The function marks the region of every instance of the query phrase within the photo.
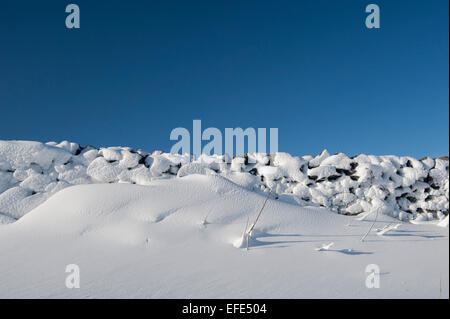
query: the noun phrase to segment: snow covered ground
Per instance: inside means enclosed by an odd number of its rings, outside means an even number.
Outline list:
[[[253,222],[266,196],[248,190],[243,179],[240,185],[218,175],[191,175],[177,179],[157,180],[146,186],[123,184],[96,184],[75,186],[64,189],[14,223],[0,225],[0,298],[50,297],[55,298],[104,298],[108,297],[145,298],[355,298],[449,298],[449,249],[448,228],[428,223],[417,225],[406,223],[380,237],[375,230],[397,220],[387,216],[378,216],[378,221],[364,242],[359,241],[371,225],[375,215],[360,221],[353,217],[336,214],[324,208],[303,207],[281,200],[270,199],[257,224],[248,250],[236,247],[242,237],[248,218]],[[77,264],[80,268],[80,289],[68,289],[65,285],[67,264]],[[380,288],[366,288],[366,266],[376,264],[380,269]],[[335,243],[327,250],[316,250],[329,243]]]
[[[449,157],[415,159],[411,157],[360,155],[349,157],[342,153],[330,155],[326,150],[314,157],[309,155],[298,157],[285,153],[264,154],[260,153],[250,153],[245,156],[232,158],[226,155],[205,155],[193,160],[189,154],[180,155],[157,152],[150,153],[125,147],[95,148],[91,146],[82,147],[77,144],[65,141],[58,144],[23,141],[0,141],[0,223],[11,223],[23,216],[60,190],[73,185],[96,183],[123,183],[147,185],[156,180],[178,178],[194,174],[218,174],[230,180],[245,179],[250,190],[267,192],[270,188],[278,197],[285,197],[301,206],[311,206],[324,207],[342,214],[353,215],[375,211],[403,220],[431,221],[443,219],[449,213]]]
[[[354,216],[339,214],[327,201],[322,207],[313,200],[301,202],[293,190],[309,175],[297,170],[305,164],[307,171],[321,166],[317,175],[325,174],[337,165],[354,165],[355,160],[341,155],[322,167],[315,159],[332,157],[324,153],[306,160],[281,153],[271,156],[266,164],[254,165],[257,172],[249,173],[252,167],[237,160],[217,164],[189,163],[181,156],[157,153],[144,155],[121,148],[106,149],[82,148],[75,144],[67,143],[57,146],[31,142],[0,142],[0,212],[4,222],[0,224],[0,298],[344,298],[449,298],[449,244],[448,215],[448,161],[435,159],[416,162],[407,158],[397,158],[389,162],[402,164],[389,174],[403,177],[393,191],[400,187],[414,195],[416,207],[434,204],[429,209],[443,208],[435,213],[406,212],[411,218],[400,218],[399,207],[388,200],[375,200],[380,194],[370,187],[375,185],[389,194],[390,190],[382,182],[389,179],[382,169],[378,176],[357,182],[363,193],[350,199],[354,201],[367,201],[370,208]],[[317,182],[323,177],[318,176],[309,190],[322,190],[339,187],[348,182],[343,170],[342,176]],[[77,264],[80,269],[80,289],[66,288],[66,265]],[[267,196],[267,187],[274,189],[249,240],[249,251],[243,236],[255,219]],[[369,264],[379,267],[380,288],[366,288]],[[367,173],[387,165],[386,161],[368,165]],[[430,166],[420,174],[420,164]],[[287,177],[278,178],[283,169]],[[177,157],[180,164],[173,164]]]

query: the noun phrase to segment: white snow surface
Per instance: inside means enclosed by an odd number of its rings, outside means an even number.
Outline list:
[[[46,143],[23,141],[0,141],[0,223],[12,223],[62,189],[73,185],[99,183],[125,183],[141,185],[149,185],[154,181],[162,179],[175,179],[194,174],[217,174],[237,183],[243,182],[247,188],[258,193],[270,189],[280,197],[287,197],[298,205],[324,207],[341,214],[354,215],[375,210],[402,220],[414,219],[441,220],[449,213],[449,167],[448,158],[426,158],[419,160],[409,157],[361,155],[350,157],[342,153],[331,155],[325,150],[316,156],[295,157],[287,153],[250,153],[243,157],[230,158],[226,155],[203,155],[194,161],[189,154],[170,154],[157,151],[150,153],[125,147],[96,148],[91,146],[83,147],[67,141]]]
[[[249,251],[242,239],[248,220],[251,225],[267,195],[251,188],[253,182],[248,173],[237,173],[233,181],[218,174],[192,174],[178,178],[150,180],[146,186],[123,183],[76,185],[62,189],[14,223],[0,225],[0,298],[298,298],[449,298],[449,251],[448,228],[427,224],[402,223],[401,227],[379,237],[374,231],[361,243],[361,238],[375,220],[373,214],[361,222],[354,217],[337,214],[325,208],[299,205],[290,197],[272,193],[249,241]],[[77,264],[80,270],[80,289],[69,289],[65,287],[66,265]],[[377,264],[380,269],[380,288],[366,288],[366,266]],[[391,223],[398,223],[397,219],[381,214],[375,223],[378,228]]]
[[[124,147],[95,148],[65,141],[58,144],[20,141],[0,141],[0,298],[330,298],[449,298],[448,160],[426,158],[419,160],[409,157],[359,155],[351,158],[341,153],[332,155],[325,151],[316,156],[296,157],[286,153],[262,154],[254,153],[232,159],[228,156],[204,155],[193,161],[190,155],[169,154],[157,151],[149,153]],[[71,264],[80,266],[80,289],[66,288],[66,266]],[[373,264],[380,267],[380,288],[368,289],[366,267]],[[270,190],[269,200],[249,238],[247,234]],[[364,243],[360,239],[367,233]]]

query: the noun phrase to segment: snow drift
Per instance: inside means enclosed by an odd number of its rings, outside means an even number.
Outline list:
[[[65,141],[59,144],[22,141],[0,141],[0,223],[10,223],[19,219],[58,191],[73,185],[100,183],[125,183],[149,186],[154,180],[183,178],[192,174],[219,175],[254,192],[267,192],[270,187],[277,198],[281,197],[302,206],[321,206],[342,214],[355,215],[366,212],[378,211],[402,220],[417,219],[424,221],[444,218],[449,212],[449,157],[416,159],[411,157],[360,155],[349,157],[342,153],[331,155],[326,150],[316,156],[296,157],[286,153],[275,153],[271,154],[251,153],[241,157],[230,158],[226,155],[203,155],[196,159],[188,154],[170,154],[157,151],[150,153],[125,147],[96,148],[91,146],[82,147],[77,144]]]
[[[290,298],[448,298],[448,276],[449,262],[448,229],[429,224],[401,223],[400,229],[393,229],[381,236],[373,230],[362,243],[361,237],[372,224],[372,220],[359,221],[356,217],[337,214],[320,207],[302,207],[292,201],[269,199],[250,240],[250,250],[246,250],[241,238],[248,220],[253,221],[267,196],[244,186],[250,174],[242,173],[233,182],[219,174],[191,174],[181,178],[154,180],[147,186],[119,183],[78,185],[63,189],[14,223],[0,225],[0,298]],[[80,289],[68,289],[65,284],[67,264],[80,267]],[[367,266],[372,264],[380,266],[380,289],[366,288]],[[384,228],[400,222],[391,216],[379,215],[375,228]]]

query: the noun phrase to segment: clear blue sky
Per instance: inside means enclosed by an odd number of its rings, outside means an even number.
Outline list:
[[[191,130],[193,119],[201,119],[204,127],[272,127],[279,127],[279,149],[296,155],[315,154],[326,148],[331,152],[409,155],[417,157],[445,155],[449,153],[449,9],[447,0],[418,1],[404,0],[285,1],[281,0],[183,1],[101,1],[97,0],[17,1],[7,0],[0,2],[0,139],[21,139],[47,141],[67,140],[98,146],[128,146],[150,150],[159,149],[168,151],[173,143],[169,138],[171,129],[181,126]],[[80,5],[82,29],[70,30],[65,27],[65,6],[71,2]],[[377,3],[381,10],[381,29],[365,29],[365,5]]]

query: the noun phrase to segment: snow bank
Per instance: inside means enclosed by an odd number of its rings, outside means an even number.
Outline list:
[[[444,227],[448,228],[449,226],[449,219],[448,214],[443,220],[438,223],[438,226]]]
[[[58,191],[72,185],[96,183],[124,183],[147,185],[158,179],[182,178],[194,174],[218,174],[253,191],[266,191],[270,187],[276,195],[290,196],[300,205],[325,207],[341,214],[353,215],[377,210],[402,220],[413,219],[444,219],[449,213],[449,157],[432,159],[427,157],[420,160],[409,157],[361,155],[350,157],[342,153],[331,155],[326,150],[314,157],[309,155],[298,157],[285,153],[264,154],[260,153],[251,153],[231,159],[228,155],[202,155],[192,163],[190,154],[170,154],[157,151],[151,154],[140,150],[136,151],[126,147],[95,148],[91,146],[82,147],[77,144],[65,141],[58,144],[21,141],[0,141],[0,224],[15,221]]]
[[[379,215],[374,229],[367,235],[369,240],[361,243],[361,238],[371,227],[373,219],[362,221],[350,216],[340,215],[320,207],[301,207],[293,201],[276,200],[271,196],[250,237],[245,236],[266,198],[265,194],[240,186],[218,173],[204,175],[195,174],[177,178],[154,180],[151,187],[120,183],[79,185],[63,189],[13,224],[0,226],[0,298],[257,298],[448,298],[449,258],[448,228],[437,227],[426,222],[418,225],[402,223],[400,232],[396,230],[398,222],[392,217]],[[367,289],[364,283],[366,266],[375,263],[381,266],[382,276],[380,289]],[[66,264],[77,264],[81,270],[81,289],[67,289],[64,283]],[[259,178],[245,172],[229,172],[229,176],[242,184]]]

